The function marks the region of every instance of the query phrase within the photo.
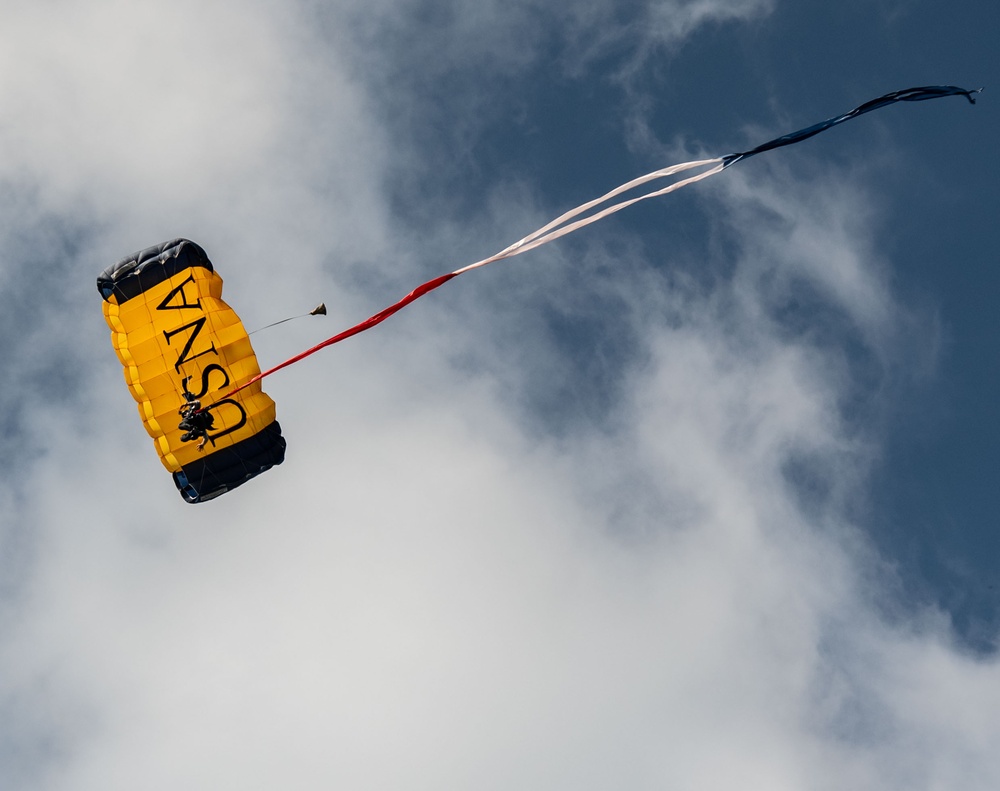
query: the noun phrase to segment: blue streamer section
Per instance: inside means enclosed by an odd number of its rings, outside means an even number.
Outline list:
[[[846,113],[798,131],[782,136],[744,152],[730,154],[722,158],[723,169],[752,156],[777,148],[801,142],[834,126],[864,114],[898,102],[907,101],[922,101],[957,95],[965,96],[971,104],[975,104],[975,95],[983,89],[968,90],[954,86],[926,86],[899,90],[869,101]]]

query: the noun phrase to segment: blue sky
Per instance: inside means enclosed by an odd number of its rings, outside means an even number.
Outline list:
[[[0,786],[6,789],[259,788],[997,788],[997,662],[998,349],[996,244],[997,7],[984,2],[754,0],[522,2],[146,2],[6,2],[0,9],[0,404]],[[696,157],[726,155],[824,119],[891,90],[932,83],[986,88],[974,108],[959,97],[890,107],[608,219],[547,247],[460,277],[379,327],[268,379],[289,448],[285,465],[204,506],[184,505],[150,447],[109,342],[94,278],[122,255],[180,235],[204,245],[225,280],[225,296],[253,328],[326,302],[330,313],[253,336],[266,367],[375,312],[423,281],[493,253],[565,210],[645,172]]]

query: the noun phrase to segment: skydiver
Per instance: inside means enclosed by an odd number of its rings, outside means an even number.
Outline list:
[[[192,441],[199,438],[198,451],[202,452],[208,440],[208,431],[213,427],[214,419],[209,409],[202,409],[200,402],[192,393],[184,392],[187,403],[178,411],[182,419],[177,428],[185,432],[181,437],[182,442]]]

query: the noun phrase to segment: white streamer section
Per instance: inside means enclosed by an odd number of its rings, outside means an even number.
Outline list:
[[[725,167],[722,157],[676,164],[636,178],[598,198],[574,208],[496,254],[454,271],[451,275],[458,275],[494,262],[512,257],[544,245],[641,201],[665,195],[683,187],[721,172]],[[603,204],[647,183],[671,176],[684,171],[712,165],[709,169],[654,191],[597,209]],[[595,209],[594,213],[571,222],[575,218]]]

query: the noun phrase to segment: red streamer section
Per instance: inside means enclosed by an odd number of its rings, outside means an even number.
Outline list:
[[[374,327],[412,302],[456,277],[460,273],[452,272],[435,278],[419,286],[400,300],[365,320],[255,376],[240,386],[225,394],[220,400],[229,398],[262,379],[323,349]]]

